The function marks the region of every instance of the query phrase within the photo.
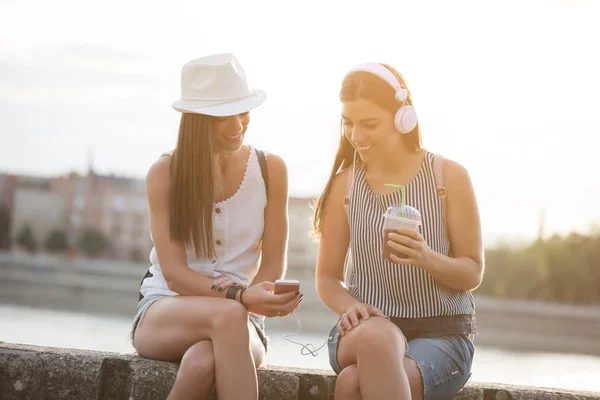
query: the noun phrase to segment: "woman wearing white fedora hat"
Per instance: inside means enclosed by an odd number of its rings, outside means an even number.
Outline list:
[[[221,54],[204,57],[187,63],[182,70],[181,98],[172,105],[182,113],[177,145],[173,152],[164,154],[151,167],[147,175],[147,191],[151,220],[151,233],[154,245],[150,255],[151,265],[141,284],[138,312],[133,323],[132,337],[138,354],[151,359],[182,362],[168,399],[208,398],[215,383],[219,399],[258,399],[257,368],[264,358],[267,342],[264,330],[264,317],[287,315],[299,307],[302,297],[300,293],[275,294],[273,281],[283,277],[287,236],[287,169],[282,159],[272,154],[268,156],[242,142],[250,120],[249,111],[264,102],[265,93],[249,87],[242,67],[232,54]]]

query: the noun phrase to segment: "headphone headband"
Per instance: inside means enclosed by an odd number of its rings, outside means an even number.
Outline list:
[[[408,91],[402,87],[399,81],[396,77],[390,70],[379,63],[363,63],[358,65],[349,71],[349,73],[361,71],[370,73],[377,76],[382,79],[390,85],[396,92],[395,96],[397,100],[403,102],[407,99],[408,95]]]

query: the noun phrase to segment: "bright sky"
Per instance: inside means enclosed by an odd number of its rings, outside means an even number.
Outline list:
[[[185,62],[210,53],[233,52],[241,60],[252,85],[268,91],[267,102],[253,113],[246,141],[284,157],[288,164],[292,195],[316,195],[322,187],[332,163],[340,111],[338,99],[339,85],[346,70],[359,62],[376,61],[393,65],[406,76],[418,112],[426,147],[468,167],[478,196],[486,238],[535,236],[540,210],[545,208],[547,231],[587,231],[593,223],[600,224],[600,178],[598,138],[600,131],[600,87],[598,51],[600,8],[597,2],[581,0],[529,1],[411,1],[270,1],[161,2],[105,0],[99,3],[64,0],[3,0],[0,6],[0,171],[44,175],[61,174],[71,169],[85,171],[89,148],[93,148],[94,164],[100,172],[142,177],[155,158],[175,143],[179,114],[169,107],[179,96],[180,69]]]

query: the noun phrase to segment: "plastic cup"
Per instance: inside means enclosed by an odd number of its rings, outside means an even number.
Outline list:
[[[387,243],[389,240],[389,234],[395,232],[400,229],[406,229],[417,230],[422,223],[420,212],[415,207],[404,205],[395,206],[389,207],[383,216],[384,220],[383,230],[382,257],[385,261],[393,262],[390,257],[393,254],[400,258],[407,258],[406,255],[392,249]]]

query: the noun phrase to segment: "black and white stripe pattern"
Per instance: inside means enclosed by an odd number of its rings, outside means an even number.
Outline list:
[[[474,303],[471,291],[460,291],[451,289],[435,280],[429,273],[420,268],[408,265],[400,265],[382,260],[383,215],[389,206],[401,203],[401,192],[397,191],[386,195],[380,195],[373,193],[367,182],[363,165],[357,166],[354,185],[350,194],[349,219],[351,238],[350,242],[352,265],[348,285],[350,294],[359,301],[376,306],[389,316],[405,318],[415,318],[474,313]],[[435,251],[448,256],[450,248],[442,213],[442,204],[437,192],[433,170],[433,154],[427,152],[419,173],[406,187],[407,204],[416,208],[421,212],[423,222],[420,231],[429,246]]]

